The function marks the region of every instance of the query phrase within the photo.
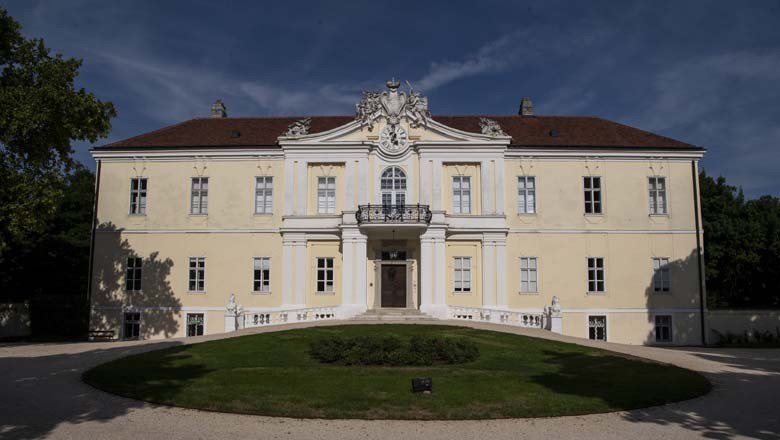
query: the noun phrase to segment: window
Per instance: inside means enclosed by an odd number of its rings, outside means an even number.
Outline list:
[[[587,214],[602,214],[602,209],[601,181],[600,177],[590,176],[586,176],[584,179],[584,190],[585,212]]]
[[[205,257],[190,257],[189,262],[189,291],[196,292],[201,292],[205,291]]]
[[[653,288],[654,292],[670,292],[670,273],[669,258],[653,258]]]
[[[521,257],[520,260],[521,280],[520,291],[523,293],[536,293],[538,289],[537,258],[533,257]]]
[[[142,258],[138,257],[128,257],[126,264],[126,274],[125,281],[126,283],[125,290],[130,291],[141,291],[142,265]]]
[[[382,206],[405,205],[406,176],[403,170],[398,167],[388,167],[382,174],[380,183]]]
[[[204,321],[205,321],[203,313],[187,313],[187,336],[200,336],[204,334]]]
[[[255,213],[262,214],[271,214],[273,211],[273,177],[268,176],[266,177],[256,177],[255,200]]]
[[[471,292],[471,257],[454,257],[454,292]]]
[[[531,214],[536,212],[535,205],[535,177],[529,176],[518,176],[518,213],[525,214]]]
[[[317,292],[334,292],[334,259],[330,257],[326,257],[324,258],[317,258],[316,262],[317,266]]]
[[[207,214],[208,210],[208,177],[193,177],[191,185],[191,214],[202,215]]]
[[[656,315],[655,318],[655,342],[672,342],[672,319],[671,315]]]
[[[588,335],[589,339],[594,340],[607,341],[607,317],[603,315],[600,316],[589,316],[588,321]]]
[[[131,178],[130,205],[130,215],[146,215],[147,197],[147,178]]]
[[[588,265],[588,292],[605,292],[604,263],[604,259],[600,257],[590,257],[587,259]]]
[[[470,197],[470,176],[453,176],[453,213],[458,214],[467,214],[471,212]]]
[[[318,177],[317,195],[318,213],[323,214],[335,214],[335,196],[336,192],[335,183],[335,177]]]
[[[253,291],[258,292],[270,292],[270,258],[266,257],[262,257],[258,258],[254,258],[253,283]]]
[[[140,312],[128,312],[124,313],[123,320],[123,331],[122,338],[126,340],[139,339],[140,329]]]
[[[663,215],[667,214],[666,191],[665,177],[649,177],[648,191],[649,189],[649,211],[651,215]]]

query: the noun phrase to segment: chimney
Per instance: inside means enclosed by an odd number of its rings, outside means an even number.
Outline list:
[[[530,97],[523,97],[521,100],[519,113],[518,114],[522,116],[534,116],[533,109],[533,105],[532,101]]]
[[[226,107],[220,99],[217,99],[211,108],[211,118],[226,118],[227,116]]]

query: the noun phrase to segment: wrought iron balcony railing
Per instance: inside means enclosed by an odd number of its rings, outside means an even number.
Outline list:
[[[430,223],[432,215],[428,205],[370,205],[359,205],[356,215],[357,224],[381,224],[386,223],[401,224],[406,223],[410,224],[417,223]]]

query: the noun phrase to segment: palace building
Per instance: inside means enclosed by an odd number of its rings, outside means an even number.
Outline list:
[[[544,329],[578,337],[633,344],[698,344],[702,337],[703,288],[697,175],[703,148],[596,117],[534,115],[530,99],[524,97],[515,116],[439,116],[429,113],[427,98],[411,90],[403,91],[393,79],[382,92],[364,92],[353,116],[230,118],[220,100],[213,105],[210,117],[197,118],[91,150],[97,162],[97,192],[91,268],[91,329],[110,331],[122,339],[194,336],[291,322],[336,319],[395,320],[466,320]]]

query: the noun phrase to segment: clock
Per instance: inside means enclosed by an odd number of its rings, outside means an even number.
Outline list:
[[[380,147],[391,153],[397,153],[404,149],[408,142],[408,136],[405,130],[401,126],[388,124],[380,133],[379,140]]]

